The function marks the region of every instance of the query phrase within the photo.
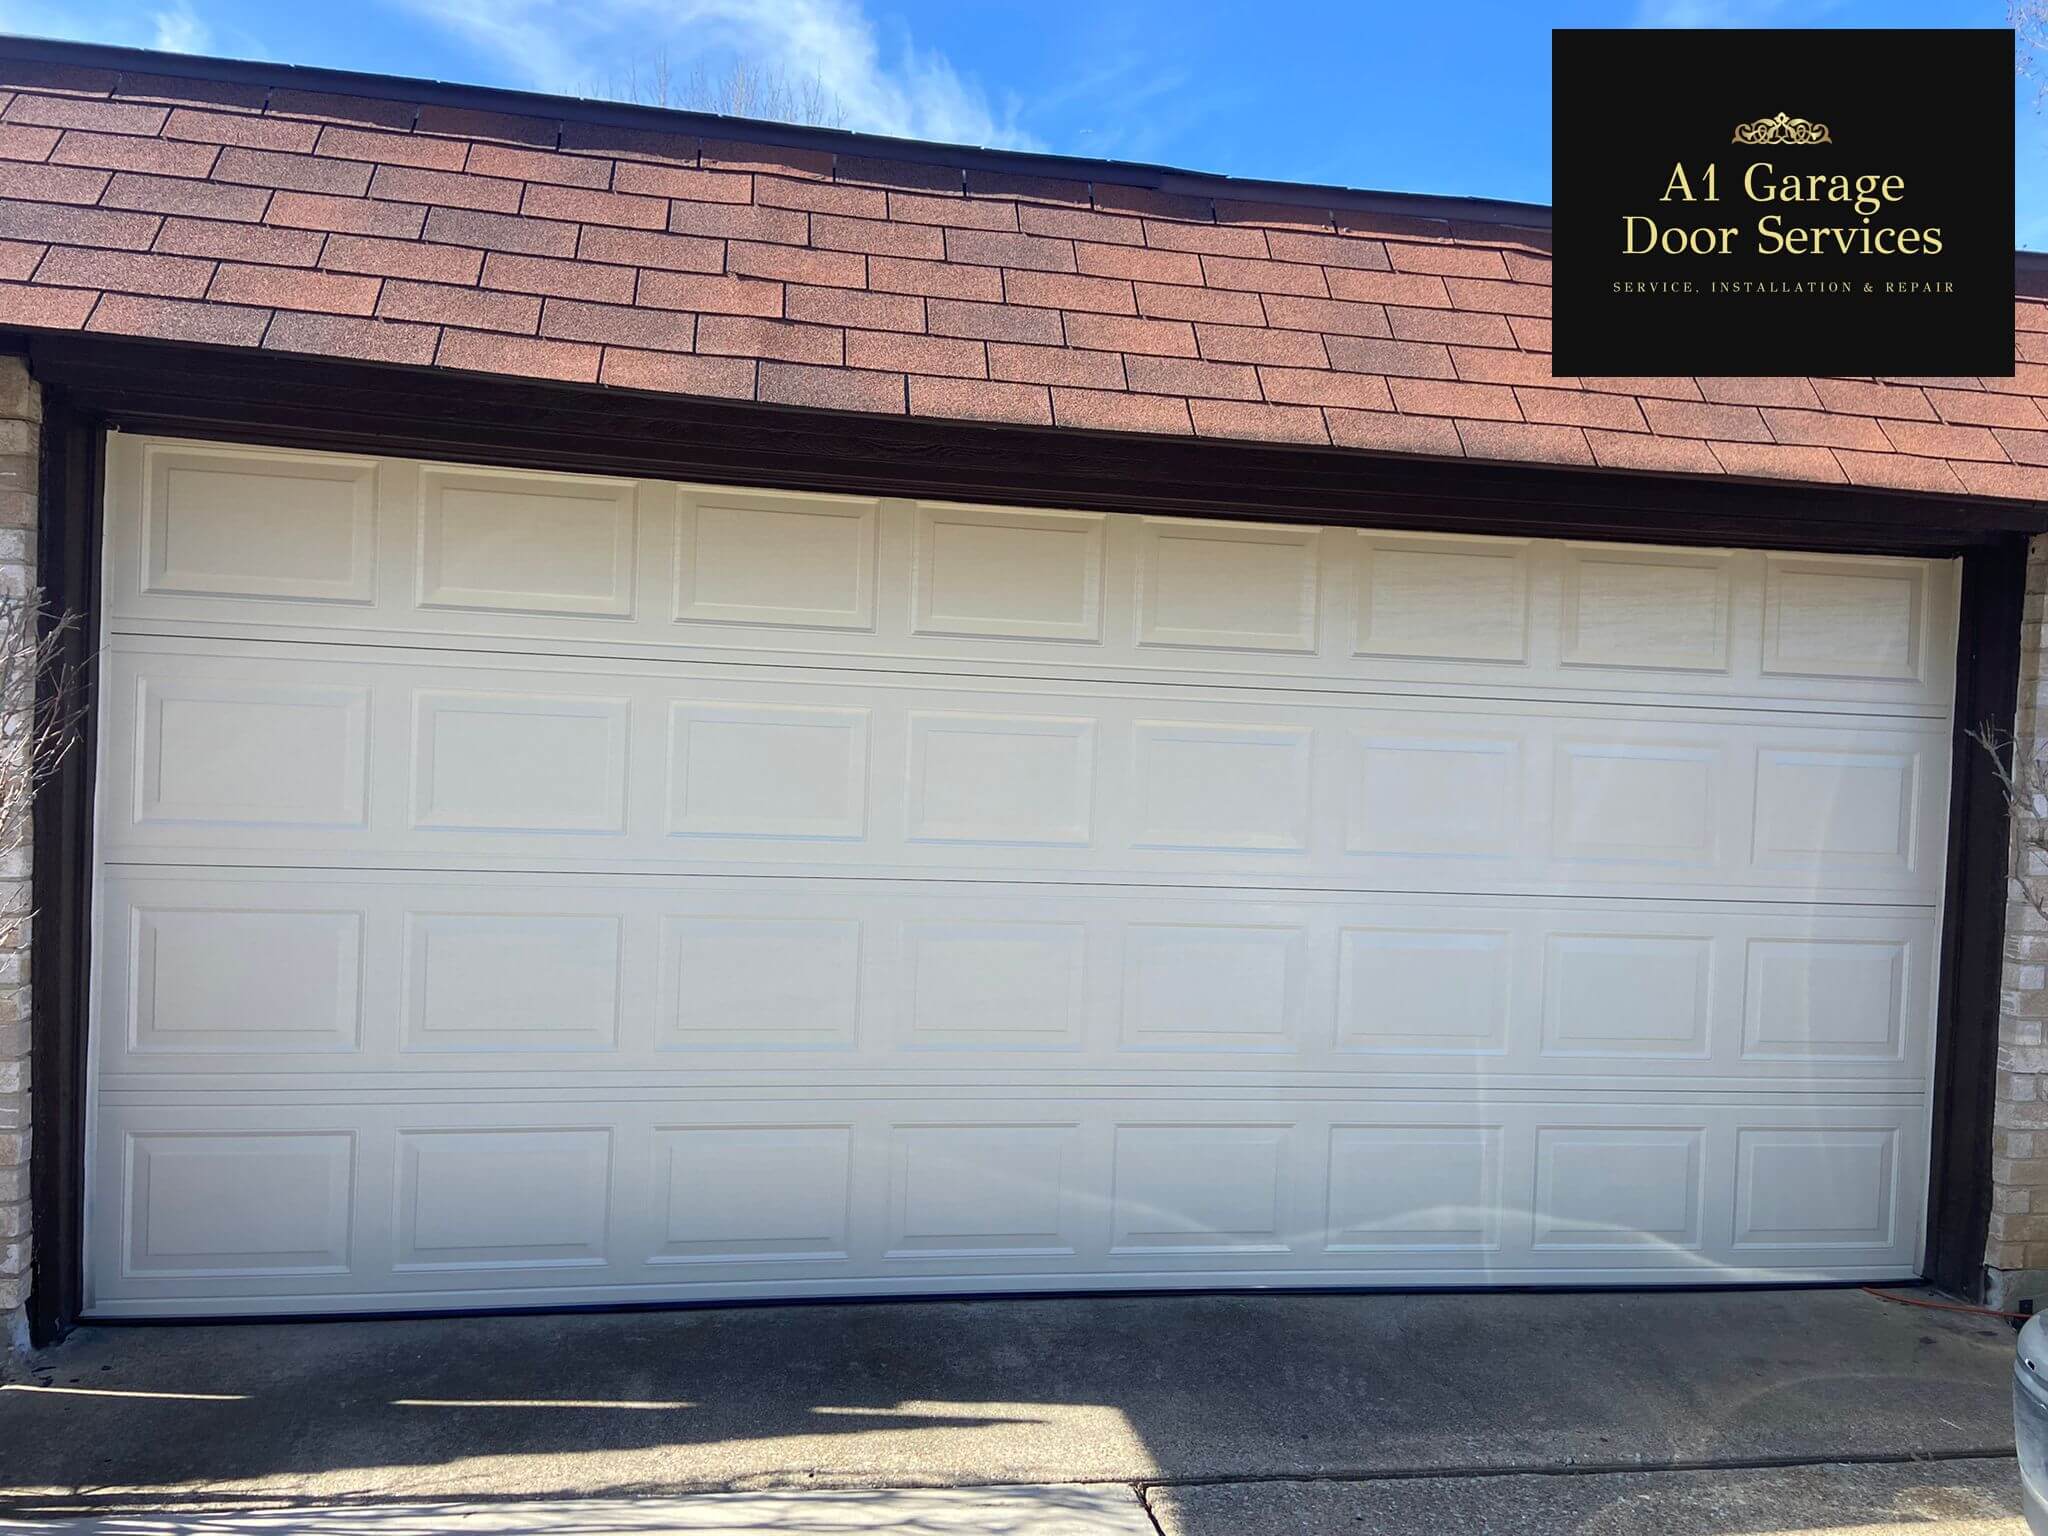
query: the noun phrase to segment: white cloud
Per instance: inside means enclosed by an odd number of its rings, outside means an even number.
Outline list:
[[[156,12],[153,16],[154,37],[151,45],[158,50],[192,54],[208,52],[213,42],[209,27],[195,14],[190,4],[182,1],[173,8]]]
[[[944,55],[904,37],[888,49],[857,0],[400,0],[410,9],[497,56],[533,88],[560,93],[590,93],[608,81],[645,73],[658,57],[674,76],[687,77],[696,68],[716,79],[734,60],[802,85],[815,81],[837,108],[846,128],[907,137],[1021,148],[1039,147],[1018,122],[1019,104],[1012,100],[997,108],[979,82],[958,72]]]

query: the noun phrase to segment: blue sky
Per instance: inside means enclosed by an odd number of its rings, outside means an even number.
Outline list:
[[[1168,164],[1244,176],[1548,202],[1549,30],[1555,25],[2003,26],[2004,0],[1592,0],[1547,6],[1527,0],[1467,0],[1455,5],[1376,0],[1212,4],[1105,0],[353,0],[346,5],[248,0],[0,0],[0,30],[580,94],[617,94],[661,58],[678,79],[694,68],[719,77],[736,57],[824,86],[850,129]],[[2048,111],[2021,87],[2019,244],[2048,249]]]

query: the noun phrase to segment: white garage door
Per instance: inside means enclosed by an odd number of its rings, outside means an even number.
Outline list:
[[[119,437],[110,446],[89,1312],[105,1316],[1090,1287],[1900,1278],[1919,1262],[1948,749],[1956,571],[1948,563],[1391,534],[706,489]]]

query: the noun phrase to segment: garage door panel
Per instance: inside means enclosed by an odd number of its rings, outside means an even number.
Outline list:
[[[1170,699],[1134,688],[841,674],[680,676],[656,663],[616,663],[601,673],[533,660],[492,664],[336,657],[330,649],[126,640],[106,659],[109,694],[141,702],[108,720],[108,792],[135,811],[107,827],[110,857],[125,860],[294,856],[368,864],[806,872],[1426,889],[1595,890],[1932,902],[1939,890],[1948,737],[1941,727],[1772,713],[1476,702],[1453,714],[1419,701],[1192,689]]]
[[[92,1315],[131,1316],[1099,1287],[1897,1279],[1921,1254],[1946,810],[1957,567],[1941,562],[1302,527],[771,492],[112,436],[109,455],[88,1212]]]
[[[738,1097],[621,1101],[598,1123],[590,1105],[531,1099],[435,1108],[354,1102],[178,1107],[111,1097],[102,1113],[93,1218],[118,1260],[95,1274],[97,1315],[222,1310],[271,1296],[307,1310],[418,1306],[829,1292],[849,1294],[1158,1283],[1562,1283],[1574,1280],[1887,1277],[1910,1267],[1918,1242],[1917,1103],[1868,1105],[1327,1102],[1295,1095],[1169,1103],[1129,1097],[1079,1100],[1044,1094],[926,1100],[856,1095],[834,1105]]]
[[[603,881],[582,877],[279,876],[133,869],[109,872],[101,959],[105,1017],[100,1061],[108,1080],[233,1081],[233,1074],[321,1071],[321,1080],[407,1086],[568,1072],[598,1091],[645,1073],[685,1085],[698,1070],[808,1083],[1087,1073],[1125,1082],[1183,1073],[1426,1087],[1531,1083],[1918,1087],[1927,1071],[1935,922],[1914,911],[1685,902],[1632,904],[1573,899],[1271,895],[1259,901],[1137,889],[1078,891],[837,880]]]
[[[1498,695],[1769,698],[1840,710],[1878,703],[1936,717],[1949,705],[1956,593],[1953,563],[1863,556],[1786,556],[1143,518],[707,487],[143,439],[110,436],[107,613],[118,630],[716,660],[720,657],[880,669],[935,667],[1094,679],[1225,680]]]

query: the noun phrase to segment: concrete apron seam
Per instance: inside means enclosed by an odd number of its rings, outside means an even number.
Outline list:
[[[808,1486],[738,1488],[728,1484],[645,1486],[602,1494],[578,1494],[579,1498],[701,1497],[739,1494],[919,1492],[940,1489],[967,1491],[1038,1487],[1120,1487],[1130,1489],[1157,1526],[1148,1495],[1153,1490],[1249,1485],[1462,1480],[1522,1477],[1592,1477],[1618,1475],[1780,1470],[1815,1466],[1896,1465],[2015,1459],[2015,1446],[2009,1445],[1919,1452],[1843,1453],[1805,1456],[1602,1462],[1474,1467],[1414,1467],[1390,1469],[1339,1469],[1310,1473],[1229,1473],[1141,1478],[1089,1477],[1058,1478],[1050,1482],[970,1481],[824,1488]],[[184,1502],[203,1504],[242,1498],[249,1502],[244,1512],[289,1510],[297,1507],[360,1508],[421,1504],[478,1505],[536,1503],[563,1495],[478,1492],[451,1499],[422,1499],[417,1495],[366,1495],[307,1498],[232,1490],[182,1489]],[[48,1500],[66,1495],[46,1494],[25,1499],[0,1500],[0,1520],[93,1518],[90,1509],[52,1513]],[[126,1505],[147,1491],[117,1495],[114,1501]]]
[[[1441,1481],[1515,1477],[1567,1477],[1794,1469],[1802,1467],[1850,1465],[1890,1465],[2014,1459],[2016,1447],[2007,1444],[1995,1447],[1915,1452],[1842,1453],[1805,1456],[1735,1458],[1624,1462],[1584,1462],[1547,1465],[1336,1470],[1311,1473],[1257,1473],[1151,1477],[1134,1482],[1143,1502],[1148,1490],[1267,1484],[1312,1484],[1334,1482]],[[1081,1487],[1091,1480],[1066,1480]]]

